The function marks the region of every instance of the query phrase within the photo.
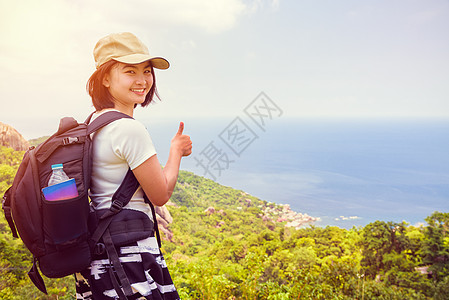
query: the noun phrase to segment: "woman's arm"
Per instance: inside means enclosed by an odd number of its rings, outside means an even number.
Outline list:
[[[162,169],[156,154],[148,159],[143,163],[133,170],[136,177],[143,189],[145,193],[153,204],[160,206],[164,205],[168,201],[172,194],[176,184],[178,176],[181,159],[184,156],[189,156],[192,152],[192,143],[189,136],[183,135],[184,123],[181,122],[178,131],[171,141],[170,153],[165,167]]]

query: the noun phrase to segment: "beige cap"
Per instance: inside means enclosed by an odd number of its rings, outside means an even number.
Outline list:
[[[123,63],[132,64],[138,64],[150,60],[154,68],[163,69],[169,68],[169,62],[165,59],[161,57],[153,57],[149,55],[148,49],[134,34],[127,32],[115,33],[104,37],[97,42],[93,52],[97,70],[102,65],[112,59]]]

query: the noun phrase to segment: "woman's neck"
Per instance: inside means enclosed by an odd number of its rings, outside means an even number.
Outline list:
[[[119,103],[115,103],[114,109],[115,109],[123,113],[129,115],[127,116],[133,117],[134,107],[133,107],[122,105]]]
[[[134,109],[126,109],[115,106],[114,108],[106,108],[99,111],[96,111],[97,114],[101,114],[107,111],[114,110],[121,112],[131,117],[133,117],[133,115]]]

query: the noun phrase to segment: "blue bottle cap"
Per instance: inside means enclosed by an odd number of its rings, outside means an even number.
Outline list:
[[[62,169],[63,168],[63,164],[55,164],[51,166],[52,170],[58,169]]]

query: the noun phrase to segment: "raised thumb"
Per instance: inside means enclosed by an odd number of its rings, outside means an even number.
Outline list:
[[[178,135],[182,135],[184,128],[184,123],[182,122],[180,122],[179,128],[177,134]]]

